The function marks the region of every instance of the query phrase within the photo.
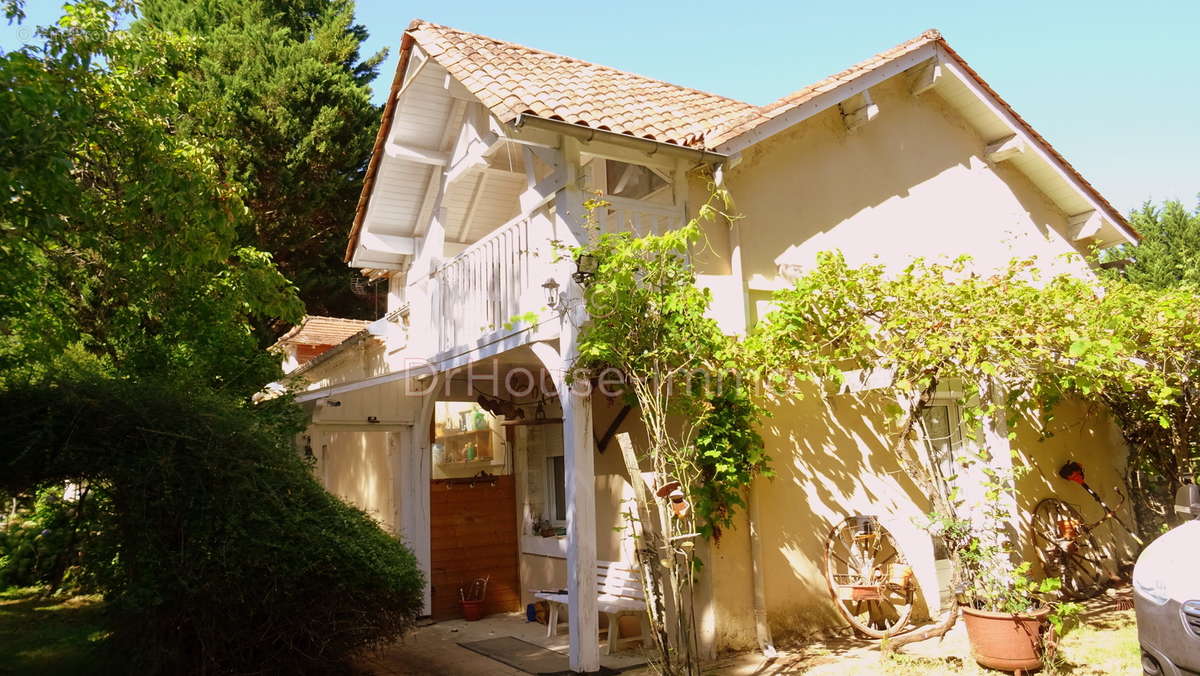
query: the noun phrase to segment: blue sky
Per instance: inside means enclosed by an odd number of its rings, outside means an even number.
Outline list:
[[[374,87],[377,102],[387,92],[402,29],[415,17],[591,61],[758,104],[765,103],[931,28],[937,28],[983,77],[1123,212],[1147,200],[1179,199],[1194,207],[1200,188],[1200,49],[1200,2],[1189,0],[1134,2],[1049,0],[996,2],[806,2],[697,1],[511,2],[452,0],[397,3],[384,0],[359,0],[358,19],[371,31],[367,52],[389,46],[392,51]],[[52,20],[60,3],[50,0],[29,0],[29,24]],[[15,26],[0,28],[0,45],[7,50],[19,43]]]

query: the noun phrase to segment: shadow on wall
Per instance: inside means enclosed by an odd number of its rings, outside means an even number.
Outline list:
[[[801,401],[777,402],[764,434],[777,476],[755,484],[760,503],[761,533],[769,620],[777,638],[800,636],[843,624],[830,599],[823,568],[823,547],[830,530],[848,516],[859,514],[908,520],[931,511],[931,501],[901,467],[898,458],[890,451],[892,430],[882,397],[861,399],[848,396],[820,398],[809,392]],[[1051,425],[1054,436],[1040,441],[1033,421],[1023,421],[1012,444],[1018,459],[1033,468],[1017,484],[1017,502],[1020,515],[1018,548],[1029,561],[1037,561],[1028,520],[1036,503],[1046,497],[1056,496],[1075,506],[1089,523],[1103,517],[1103,511],[1077,484],[1058,478],[1058,468],[1072,459],[1085,465],[1088,481],[1113,507],[1120,501],[1117,488],[1122,485],[1126,452],[1118,430],[1104,412],[1078,401],[1061,404]],[[1131,557],[1131,541],[1115,523],[1100,527],[1095,535],[1110,557]],[[749,582],[721,593],[726,608],[748,607]],[[722,542],[722,555],[736,560],[740,544],[727,551]],[[920,602],[914,610],[916,618],[927,617],[929,612]],[[1128,502],[1121,509],[1121,517],[1132,523]]]
[[[809,391],[801,401],[777,402],[764,437],[774,460],[775,480],[758,482],[768,613],[773,631],[780,637],[802,635],[833,626],[845,625],[830,600],[822,566],[825,540],[834,526],[851,515],[909,518],[928,512],[930,504],[889,450],[889,430],[883,402],[839,396],[824,399]]]
[[[1125,481],[1128,451],[1118,427],[1102,405],[1067,399],[1055,409],[1048,425],[1050,437],[1039,439],[1040,419],[1034,416],[1019,422],[1014,447],[1020,452],[1015,462],[1025,462],[1031,469],[1018,483],[1018,507],[1021,513],[1022,551],[1028,561],[1038,561],[1031,530],[1032,515],[1039,501],[1052,496],[1073,506],[1089,524],[1104,518],[1105,511],[1079,485],[1059,477],[1058,470],[1071,460],[1083,465],[1088,483],[1111,508],[1118,508],[1118,516],[1132,527],[1134,517]],[[1109,520],[1095,529],[1093,534],[1112,572],[1116,572],[1116,564],[1122,560],[1133,560],[1136,551],[1134,542],[1121,526]],[[1121,505],[1122,493],[1127,499]]]
[[[362,509],[379,521],[391,532],[394,526],[391,522],[392,481],[388,459],[388,432],[335,431],[325,433],[324,466],[317,469],[327,478],[326,490],[345,501]]]

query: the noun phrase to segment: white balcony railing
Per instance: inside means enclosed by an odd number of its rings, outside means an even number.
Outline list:
[[[598,209],[593,214],[599,226],[600,232],[605,233],[631,231],[638,236],[653,234],[661,234],[671,229],[680,227],[683,223],[681,207],[610,196],[606,196],[601,199],[609,204]]]
[[[538,278],[539,270],[548,269],[551,254],[550,233],[544,217],[531,219],[523,216],[510,221],[476,242],[441,266],[435,273],[438,282],[435,312],[438,317],[438,349],[443,350],[473,342],[483,334],[501,329],[516,316],[532,311],[545,304],[541,287],[546,275]]]
[[[517,217],[492,232],[440,266],[433,274],[438,284],[432,308],[437,335],[436,348],[439,352],[472,344],[485,334],[502,330],[516,318],[530,312],[538,312],[546,305],[545,292],[541,285],[551,276],[564,277],[555,273],[553,241],[553,206],[549,205],[529,216]],[[630,230],[639,235],[658,234],[682,224],[682,210],[677,207],[606,196],[610,204],[597,210],[595,216],[602,232]]]

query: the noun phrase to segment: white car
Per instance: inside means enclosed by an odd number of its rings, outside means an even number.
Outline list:
[[[1200,562],[1200,485],[1186,484],[1176,494],[1176,511],[1190,519],[1157,538],[1147,546],[1138,559],[1133,573],[1134,601],[1144,674],[1151,676],[1200,676],[1200,571],[1196,570]]]

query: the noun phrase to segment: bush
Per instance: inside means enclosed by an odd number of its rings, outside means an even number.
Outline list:
[[[246,673],[326,670],[360,647],[396,638],[411,626],[421,606],[423,581],[412,554],[366,515],[325,492],[290,444],[299,421],[295,407],[283,401],[249,408],[206,392],[183,392],[169,384],[129,383],[98,380],[42,386],[13,386],[0,393],[0,432],[8,443],[0,452],[0,490],[20,491],[41,483],[74,480],[105,485],[110,512],[104,517],[115,546],[115,564],[101,582],[112,612],[113,645],[138,673]]]
[[[96,587],[96,578],[111,566],[111,551],[103,534],[101,516],[106,513],[103,492],[93,486],[84,490],[74,483],[68,487],[60,483],[40,487],[26,504],[17,507],[13,514],[0,516],[0,588],[42,586],[79,592],[93,591]],[[83,565],[86,556],[89,565]]]

